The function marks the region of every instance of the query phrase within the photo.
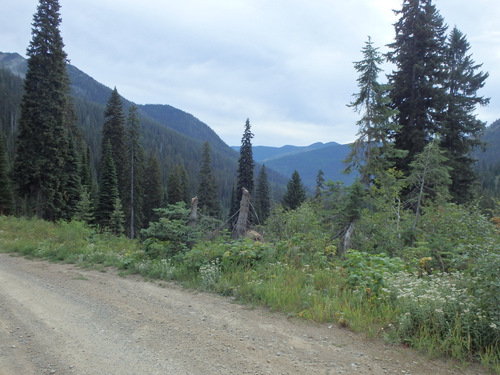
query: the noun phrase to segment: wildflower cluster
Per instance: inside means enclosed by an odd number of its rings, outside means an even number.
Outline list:
[[[492,315],[481,307],[481,302],[471,291],[478,280],[469,277],[465,278],[461,272],[435,274],[421,277],[417,274],[410,274],[401,272],[391,276],[388,280],[387,287],[383,288],[382,292],[399,313],[398,324],[398,334],[402,340],[411,341],[420,336],[432,334],[439,338],[443,343],[458,343],[462,346],[459,351],[469,353],[484,346],[497,345],[500,341],[500,330]]]
[[[206,290],[211,290],[215,287],[221,276],[220,263],[218,259],[214,259],[209,263],[201,266],[199,270],[202,288]]]

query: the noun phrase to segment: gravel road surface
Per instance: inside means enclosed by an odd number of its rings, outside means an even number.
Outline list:
[[[74,265],[56,264],[38,260],[31,260],[0,253],[0,375],[55,374],[120,374],[169,374],[192,375],[227,374],[444,374],[488,374],[479,367],[460,368],[450,361],[430,359],[410,349],[388,345],[377,339],[369,339],[364,336],[330,324],[315,324],[284,316],[261,308],[253,308],[235,303],[232,299],[188,290],[174,284],[162,282],[148,282],[137,276],[120,277],[112,268],[104,272],[79,268]]]

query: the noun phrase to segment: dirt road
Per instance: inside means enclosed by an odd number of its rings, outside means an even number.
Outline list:
[[[0,253],[0,375],[21,374],[177,374],[181,375],[242,374],[486,374],[477,368],[459,369],[452,364],[439,360],[430,360],[408,349],[388,345],[328,324],[315,324],[293,319],[258,308],[252,309],[235,303],[230,299],[213,295],[188,291],[174,284],[146,282],[136,276],[120,277],[113,270],[103,272],[82,269],[72,265],[53,264],[43,261],[31,260]]]

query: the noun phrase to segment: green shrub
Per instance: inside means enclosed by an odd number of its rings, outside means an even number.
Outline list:
[[[346,282],[348,287],[354,290],[362,293],[366,293],[368,297],[374,296],[378,296],[382,288],[387,287],[387,279],[394,273],[399,272],[405,269],[405,263],[399,258],[391,258],[384,254],[373,255],[365,252],[361,252],[353,250],[349,250],[346,255],[346,260],[342,263],[347,273],[347,278]]]

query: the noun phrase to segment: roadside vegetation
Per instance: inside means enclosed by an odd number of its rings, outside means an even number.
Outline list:
[[[366,334],[371,337],[382,337],[391,343],[413,347],[426,352],[431,356],[449,356],[465,363],[478,361],[500,374],[500,237],[495,222],[481,214],[476,205],[462,206],[451,203],[427,206],[412,234],[414,218],[410,212],[401,212],[398,225],[394,225],[395,217],[381,213],[365,199],[352,241],[352,250],[340,251],[338,234],[346,208],[342,203],[354,189],[331,184],[330,191],[337,191],[336,197],[345,197],[340,201],[327,194],[320,200],[309,200],[295,210],[285,210],[277,204],[264,226],[258,228],[266,240],[232,239],[229,233],[217,230],[221,224],[216,220],[202,219],[194,229],[189,223],[189,209],[181,203],[157,210],[159,219],[142,232],[141,238],[134,240],[104,232],[79,221],[52,223],[32,218],[0,217],[0,249],[4,252],[15,252],[30,258],[40,258],[104,270],[108,267],[116,267],[122,275],[139,274],[146,278],[179,282],[188,287],[234,297],[242,303],[265,306],[275,311],[317,322],[331,322]],[[409,236],[414,236],[414,246],[407,246]]]

